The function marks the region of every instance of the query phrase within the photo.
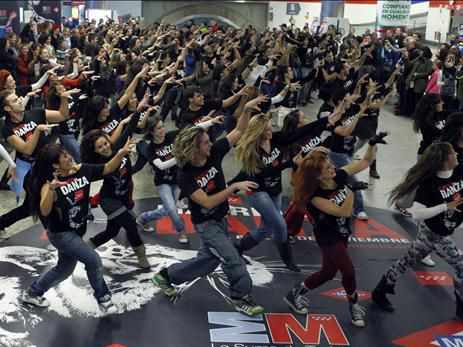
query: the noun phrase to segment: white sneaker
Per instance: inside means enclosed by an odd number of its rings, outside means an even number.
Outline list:
[[[136,220],[136,223],[141,226],[144,231],[147,232],[154,232],[155,230],[153,224],[151,222],[145,223],[142,222],[139,216]]]
[[[33,305],[39,307],[45,308],[49,306],[50,306],[50,304],[48,300],[42,296],[38,296],[32,295],[29,291],[25,291],[20,298],[20,300],[24,303]]]
[[[183,232],[179,234],[178,238],[178,242],[181,244],[187,244],[189,243],[189,239],[186,232]]]
[[[366,212],[365,211],[361,211],[361,212],[357,214],[357,219],[364,221],[367,221],[369,218]]]
[[[177,208],[184,210],[188,209],[188,202],[186,198],[182,199],[177,201]]]
[[[436,264],[431,257],[431,255],[427,255],[425,258],[421,259],[421,263],[429,267],[434,267]]]
[[[365,327],[366,323],[365,325],[366,310],[364,307],[357,303],[349,303],[349,305],[351,316],[351,320],[352,324],[357,327]]]

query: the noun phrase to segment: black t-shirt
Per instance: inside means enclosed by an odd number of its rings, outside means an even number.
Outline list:
[[[112,199],[120,201],[124,205],[129,207],[131,188],[132,190],[132,167],[130,157],[126,155],[123,159],[118,169],[112,173],[105,176],[100,192],[102,201],[105,199]]]
[[[348,136],[340,136],[333,132],[331,140],[331,146],[330,148],[333,152],[340,153],[352,154],[356,140],[356,137],[352,135]],[[345,116],[335,124],[335,129],[338,125],[343,127],[348,126],[353,122],[358,111],[358,106],[354,104],[351,108],[347,111]]]
[[[46,124],[46,119],[45,110],[33,109],[35,110],[25,111],[23,120],[19,123],[13,123],[8,116],[2,131],[2,135],[7,141],[10,136],[16,135],[26,142],[30,141],[37,126],[41,124]],[[16,150],[16,157],[27,162],[33,162],[37,153],[43,146],[49,142],[50,138],[51,137],[42,132],[36,147],[31,155],[24,154]]]
[[[365,112],[369,116],[361,117],[359,120],[352,134],[363,140],[367,140],[371,138],[376,134],[378,126],[378,118],[380,114],[380,110],[373,108],[368,108]]]
[[[205,101],[204,105],[200,109],[196,111],[191,111],[188,106],[185,110],[181,111],[179,118],[179,125],[178,123],[179,128],[183,128],[189,126],[191,126],[199,122],[202,117],[206,116],[213,110],[218,111],[222,109],[222,104],[223,104],[222,100],[208,100],[210,101]]]
[[[64,135],[73,135],[78,136],[80,132],[80,119],[83,114],[85,102],[77,98],[73,98],[73,99],[69,104],[69,117],[67,120],[60,123],[59,126],[60,133]]]
[[[339,79],[337,78],[332,81],[326,82],[324,86],[322,87],[329,91],[333,92],[342,90],[344,94],[353,94],[354,91],[356,86],[357,74],[355,71],[355,69],[351,68],[348,73],[345,80]]]
[[[98,123],[97,127],[102,130],[109,136],[111,136],[111,135],[118,126],[120,122],[120,121],[123,117],[123,110],[120,109],[117,103],[116,103],[110,108],[110,113],[106,121],[102,123]]]
[[[177,166],[174,166],[165,170],[161,170],[154,165],[154,160],[159,159],[163,162],[173,158],[172,149],[173,151],[173,144],[178,133],[177,129],[166,134],[165,139],[163,143],[157,144],[153,142],[146,142],[142,141],[137,144],[137,150],[139,157],[136,164],[135,163],[134,171],[141,170],[144,165],[149,162],[155,175],[154,178],[154,182],[156,186],[163,184],[170,184],[168,185],[176,184],[177,174]]]
[[[71,176],[63,177],[57,177],[61,182],[66,183],[55,190],[57,199],[54,203],[53,208],[49,216],[42,218],[45,227],[51,232],[58,233],[56,232],[72,231],[77,233],[82,236],[86,231],[90,189],[90,182],[101,180],[104,169],[104,165],[98,165],[82,164],[79,170]]]
[[[309,201],[307,208],[314,219],[314,233],[317,243],[322,246],[327,246],[332,245],[339,241],[346,241],[351,233],[350,218],[333,216],[322,211],[317,208]],[[335,178],[336,188],[334,189],[324,189],[319,187],[311,198],[318,197],[330,200],[338,206],[342,205],[348,196],[349,190],[347,186],[348,176],[347,172],[341,169],[337,169]]]
[[[322,67],[326,72],[329,75],[333,74],[335,71],[335,65],[336,64],[332,63],[325,62],[325,65]],[[321,75],[323,81],[325,80],[322,72]]]
[[[425,123],[420,130],[422,137],[418,151],[418,154],[422,154],[426,149],[430,145],[437,139],[439,138],[446,123],[447,115],[449,115],[445,112],[441,112],[436,115],[435,121],[431,124]]]
[[[374,108],[367,108],[365,112],[368,116],[360,118],[352,134],[356,136],[360,139],[367,140],[371,138],[376,134],[378,126],[378,118],[380,114],[380,109]],[[385,97],[391,90],[391,88],[386,88],[384,84],[381,84],[371,100],[379,100]],[[367,88],[363,87],[361,92],[362,96],[357,102],[359,104],[363,102],[367,96]]]
[[[331,130],[327,129],[328,122],[328,118],[326,117],[318,121],[316,126],[314,126],[312,130],[309,134],[298,141],[292,148],[292,152],[291,157],[296,156],[301,150],[303,156],[307,155],[311,151],[318,146],[327,146],[331,135]]]
[[[259,185],[256,191],[266,191],[270,196],[275,196],[282,192],[282,177],[281,173],[283,170],[292,166],[292,161],[286,144],[282,144],[280,140],[282,136],[280,133],[274,133],[271,142],[271,147],[270,152],[267,152],[261,148],[258,149],[258,154],[263,167],[259,169],[259,172],[253,175],[250,175],[249,179],[256,182]]]
[[[435,176],[422,183],[417,190],[415,201],[422,204],[427,207],[432,207],[441,204],[461,199],[461,192],[463,189],[463,165],[459,165],[454,171],[451,177],[446,179]],[[425,220],[424,223],[434,232],[443,236],[451,235],[454,231],[463,222],[463,213],[455,210],[448,210],[432,218]]]
[[[317,119],[327,117],[332,114],[335,108],[335,107],[331,105],[326,102],[324,102],[321,106],[319,110],[317,115]]]
[[[170,168],[165,170],[161,170],[154,165],[153,162],[154,160],[159,159],[163,162],[169,160],[173,158],[173,153],[172,155],[174,141],[179,131],[172,131],[166,134],[164,142],[160,144],[156,144],[152,141],[153,156],[150,160],[150,164],[155,174],[155,178],[154,178],[156,186],[163,184],[175,184],[177,176],[177,165]]]
[[[32,87],[29,85],[25,85],[27,86],[16,86],[15,91],[16,95],[24,97],[30,92],[32,91]]]
[[[457,152],[457,157],[459,165],[463,164],[463,148],[460,147],[456,145],[453,145],[454,150]]]
[[[325,128],[328,122],[328,118],[324,118],[305,125],[294,130],[289,134],[281,132],[274,132],[270,141],[270,151],[268,152],[259,147],[258,152],[259,158],[262,165],[255,174],[247,174],[242,171],[239,175],[239,179],[245,179],[253,181],[257,183],[259,187],[254,191],[258,192],[263,191],[274,197],[282,192],[282,170],[293,167],[293,149],[291,145],[318,132],[321,128]]]
[[[183,168],[178,170],[178,182],[183,196],[188,197],[189,205],[193,224],[199,224],[211,219],[216,220],[222,220],[227,214],[230,207],[227,200],[217,206],[210,209],[203,207],[192,200],[191,195],[199,189],[204,190],[207,195],[212,195],[224,190],[226,187],[225,179],[221,165],[224,157],[231,148],[227,138],[222,138],[214,143],[211,149],[209,157],[205,165],[200,167],[194,166],[188,163]]]
[[[346,80],[342,81],[342,86],[345,92],[350,94],[354,93],[358,77],[358,73],[357,72],[354,68],[350,68],[348,72]]]

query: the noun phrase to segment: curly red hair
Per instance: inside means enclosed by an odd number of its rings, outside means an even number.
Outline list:
[[[304,157],[297,169],[292,176],[292,181],[294,188],[294,200],[297,205],[301,207],[306,207],[307,204],[312,196],[318,188],[320,184],[320,179],[319,179],[323,166],[328,159],[327,153],[319,151],[313,151],[313,152]]]

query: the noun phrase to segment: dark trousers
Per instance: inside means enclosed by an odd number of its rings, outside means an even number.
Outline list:
[[[334,278],[339,269],[342,276],[342,283],[345,290],[348,295],[352,295],[356,290],[355,270],[347,250],[347,242],[339,241],[335,244],[330,246],[321,246],[322,258],[322,266],[321,270],[306,278],[304,282],[306,287],[309,289],[313,289],[317,288],[328,281]]]
[[[136,248],[142,245],[143,243],[138,233],[136,221],[134,216],[127,211],[109,220],[107,224],[106,230],[102,232],[91,238],[91,242],[97,247],[107,242],[117,236],[121,228],[124,228],[126,231],[127,238],[131,247]]]
[[[0,217],[0,229],[3,229],[10,226],[19,221],[30,216],[29,195],[26,189],[26,194],[23,203],[19,206],[13,209]]]

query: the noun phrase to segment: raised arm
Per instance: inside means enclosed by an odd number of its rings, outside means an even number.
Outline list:
[[[254,110],[259,112],[262,110],[258,107],[260,103],[268,101],[268,96],[258,96],[257,98],[253,99],[246,104],[243,111],[238,120],[236,127],[226,136],[231,146],[234,146],[238,141],[241,136],[245,131],[248,125],[251,114]]]
[[[139,81],[145,76],[148,71],[150,67],[148,66],[144,66],[142,70],[136,75],[127,88],[124,92],[122,96],[118,99],[117,103],[120,109],[122,109],[125,107],[135,91]]]

